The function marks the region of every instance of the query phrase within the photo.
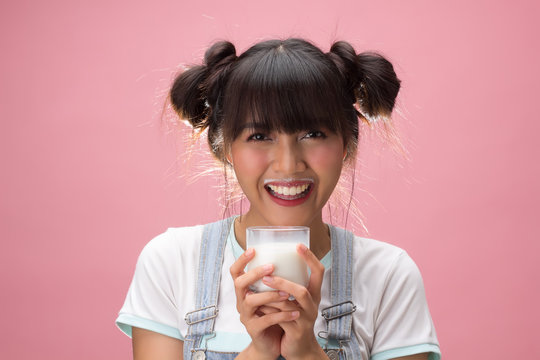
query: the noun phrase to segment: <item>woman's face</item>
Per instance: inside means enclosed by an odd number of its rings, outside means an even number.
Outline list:
[[[333,191],[339,179],[343,163],[343,159],[346,154],[342,137],[325,129],[316,129],[290,134],[279,132],[268,132],[258,129],[248,122],[238,137],[233,141],[228,159],[233,165],[236,176],[243,191],[250,203],[250,209],[246,215],[252,225],[299,225],[310,226],[314,220],[322,219],[322,209]]]

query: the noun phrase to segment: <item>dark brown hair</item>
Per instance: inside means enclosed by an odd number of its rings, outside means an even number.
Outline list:
[[[244,123],[249,120],[261,128],[269,131],[274,130],[290,133],[303,130],[314,130],[322,127],[342,135],[350,156],[355,154],[359,131],[358,119],[369,122],[380,117],[390,117],[400,85],[391,63],[376,53],[357,53],[349,43],[343,41],[335,42],[327,54],[306,40],[293,38],[285,40],[271,40],[258,43],[237,57],[234,45],[228,41],[217,42],[206,51],[203,64],[191,67],[177,76],[170,91],[170,100],[175,111],[198,131],[208,130],[208,141],[215,156],[224,163],[227,148],[239,134]]]

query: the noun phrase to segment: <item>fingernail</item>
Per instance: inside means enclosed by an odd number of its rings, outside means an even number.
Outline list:
[[[263,282],[271,283],[273,281],[273,277],[269,276],[264,276],[262,280],[263,280]]]
[[[289,294],[288,293],[283,291],[279,291],[278,294],[279,292],[280,297],[287,298],[289,297]]]
[[[263,270],[266,272],[267,271],[271,271],[273,269],[273,265],[271,264],[267,264],[263,266]]]
[[[307,247],[304,244],[300,243],[297,247],[299,251],[301,251],[303,253],[307,251]]]
[[[291,314],[292,318],[297,318],[299,315],[299,311],[293,311]]]
[[[250,257],[252,254],[253,256],[254,250],[253,248],[248,248],[245,252],[245,256],[248,257]]]

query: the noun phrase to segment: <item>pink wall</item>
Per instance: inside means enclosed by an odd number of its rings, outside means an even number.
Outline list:
[[[1,161],[0,196],[0,281],[2,285],[0,315],[0,359],[126,359],[131,356],[130,342],[113,324],[129,284],[137,256],[144,243],[167,227],[206,222],[219,216],[214,192],[206,190],[214,181],[204,179],[188,187],[185,178],[176,178],[185,168],[175,164],[176,145],[173,138],[164,135],[158,120],[162,96],[178,63],[196,61],[213,40],[227,38],[242,49],[263,37],[307,36],[327,50],[334,39],[347,39],[360,50],[379,49],[394,61],[404,85],[399,103],[404,116],[399,117],[412,161],[395,160],[389,152],[363,147],[364,168],[359,182],[373,197],[359,191],[359,199],[371,236],[406,248],[423,271],[428,298],[445,359],[480,359],[539,358],[540,291],[537,230],[539,214],[538,101],[539,90],[539,2],[531,1],[356,1],[200,1],[184,5],[179,1],[53,1],[39,2],[25,0],[0,4],[0,155]]]

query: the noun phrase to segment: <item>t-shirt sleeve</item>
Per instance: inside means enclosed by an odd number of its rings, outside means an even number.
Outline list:
[[[177,253],[169,230],[153,239],[144,247],[138,259],[134,275],[124,304],[116,321],[117,326],[131,338],[132,332],[132,327],[138,327],[183,340],[177,324],[179,310],[177,306],[178,280],[173,277],[179,272],[175,268],[178,262],[174,258]]]
[[[429,353],[429,360],[440,360],[440,351],[432,319],[427,304],[423,282],[419,269],[413,261],[406,253],[402,252],[395,260],[390,269],[385,281],[385,285],[377,315],[376,324],[371,360],[383,360],[420,353]]]

